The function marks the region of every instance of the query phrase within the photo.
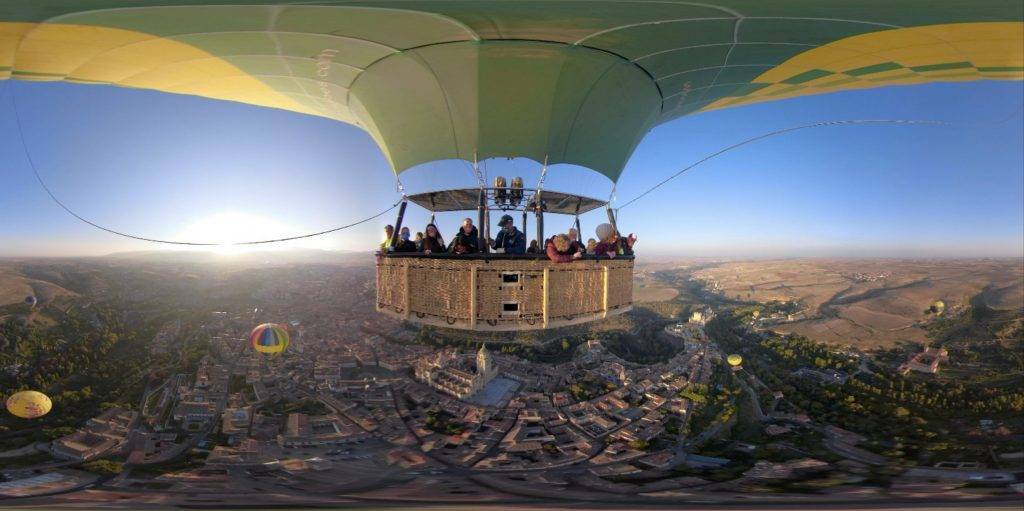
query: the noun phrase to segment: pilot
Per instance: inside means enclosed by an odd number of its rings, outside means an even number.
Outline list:
[[[498,234],[491,248],[497,253],[516,254],[524,254],[526,250],[526,242],[525,235],[514,226],[512,215],[503,215],[498,225],[502,228]]]

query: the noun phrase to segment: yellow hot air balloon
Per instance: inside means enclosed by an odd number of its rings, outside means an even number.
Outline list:
[[[273,354],[279,353],[285,350],[290,342],[286,327],[282,325],[270,323],[264,323],[253,329],[250,335],[250,344],[257,352]]]
[[[8,411],[12,414],[20,418],[33,419],[46,415],[52,408],[52,402],[48,396],[38,391],[21,391],[12,395],[7,399],[6,404]]]
[[[735,367],[741,365],[743,360],[741,355],[737,354],[730,354],[727,358],[727,363],[731,366]]]

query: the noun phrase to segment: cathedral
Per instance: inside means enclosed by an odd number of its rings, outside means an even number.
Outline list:
[[[475,356],[475,368],[470,361],[470,357],[457,354],[454,350],[445,350],[438,353],[436,357],[427,358],[416,364],[414,369],[416,378],[436,389],[460,399],[466,399],[485,387],[498,373],[498,369],[493,357],[483,344]]]

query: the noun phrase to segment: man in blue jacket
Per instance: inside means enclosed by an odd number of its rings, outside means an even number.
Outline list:
[[[492,247],[496,252],[510,254],[524,254],[526,250],[526,242],[525,235],[514,226],[512,217],[506,214],[501,219],[498,225],[502,228],[497,235]]]

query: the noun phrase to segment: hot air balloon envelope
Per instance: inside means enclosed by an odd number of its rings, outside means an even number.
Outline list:
[[[47,414],[52,409],[52,403],[49,397],[40,392],[34,391],[21,391],[12,395],[7,399],[6,404],[8,411],[12,414],[21,418],[32,419],[40,417]]]
[[[850,0],[809,2],[804,0],[685,2],[639,2],[627,0],[588,2],[511,0],[368,2],[269,0],[0,1],[0,78],[110,85],[227,100],[324,117],[361,127],[373,138],[396,174],[426,162],[458,158],[470,161],[512,156],[584,166],[616,181],[636,147],[650,129],[683,116],[711,110],[814,94],[937,81],[1018,80],[1024,77],[1020,2],[1002,0],[861,2]]]
[[[742,356],[736,354],[732,354],[727,357],[727,361],[729,365],[734,366],[732,367],[739,366],[743,362]]]
[[[251,332],[249,340],[252,347],[257,351],[261,353],[280,353],[286,349],[289,343],[289,337],[286,327],[282,325],[270,323],[266,323],[258,326]]]

